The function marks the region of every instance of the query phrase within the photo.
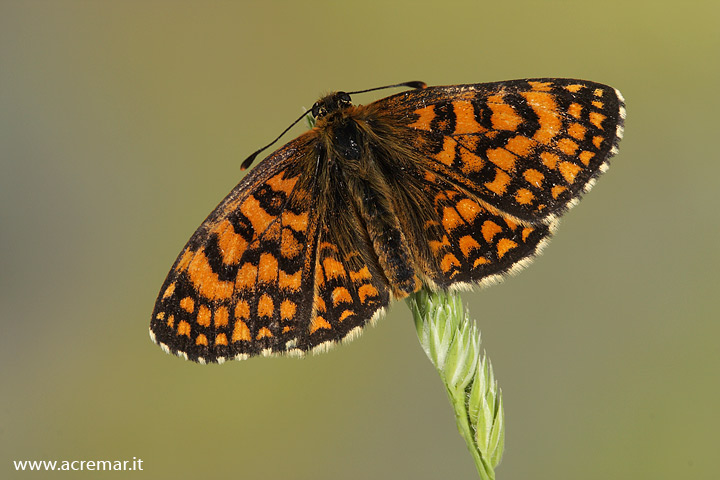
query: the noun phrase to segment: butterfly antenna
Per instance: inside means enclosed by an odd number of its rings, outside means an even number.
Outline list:
[[[379,87],[363,90],[351,92],[346,92],[350,95],[369,92],[379,90],[398,87],[407,87],[417,89],[421,89],[426,88],[426,83],[419,81],[410,81],[407,82]]]
[[[259,149],[246,158],[241,165],[240,169],[244,170],[250,166],[258,155],[263,151],[272,145],[276,142],[295,125],[300,121],[306,116],[308,112],[305,112],[296,120],[289,126],[276,138],[271,142],[265,146]]]

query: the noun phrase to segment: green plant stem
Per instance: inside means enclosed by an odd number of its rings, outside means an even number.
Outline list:
[[[504,418],[501,393],[494,378],[490,361],[480,350],[480,333],[463,308],[459,293],[435,292],[424,289],[408,297],[407,301],[412,311],[419,340],[428,357],[437,370],[444,384],[455,414],[458,429],[474,459],[480,478],[484,480],[495,480],[494,470],[501,460],[504,444]]]

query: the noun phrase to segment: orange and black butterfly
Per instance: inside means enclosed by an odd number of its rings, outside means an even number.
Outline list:
[[[426,88],[420,81],[402,85],[416,88],[365,105],[353,106],[349,93],[337,91],[314,104],[315,127],[268,156],[241,181],[199,227],[180,254],[161,288],[152,316],[150,330],[153,340],[167,351],[201,363],[279,354],[299,355],[309,351],[323,351],[336,342],[355,337],[367,323],[376,319],[390,303],[422,288],[447,289],[490,283],[526,264],[549,239],[561,215],[589,190],[598,176],[606,170],[623,132],[625,112],[622,95],[612,87],[588,81],[548,78]]]

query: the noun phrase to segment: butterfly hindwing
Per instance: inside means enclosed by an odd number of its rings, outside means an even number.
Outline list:
[[[426,198],[431,202],[422,212],[432,211],[432,217],[426,220],[423,233],[413,236],[416,242],[427,242],[433,267],[425,270],[428,280],[440,288],[469,287],[477,283],[490,283],[498,280],[501,275],[514,270],[523,264],[523,260],[531,258],[539,251],[549,238],[555,226],[554,222],[550,224],[524,225],[490,211],[476,198],[432,173],[428,173],[423,186]],[[417,214],[428,215],[417,210]]]
[[[513,270],[527,258],[534,256],[548,240],[556,223],[531,225],[519,223],[488,208],[483,202],[459,185],[436,174],[431,168],[423,167],[423,158],[416,158],[411,166],[403,167],[403,174],[390,179],[394,193],[394,210],[404,212],[399,217],[402,229],[415,257],[416,271],[425,283],[435,288],[449,288],[468,287],[478,283],[488,283],[498,279],[500,275]]]
[[[316,286],[314,295],[315,311],[309,329],[309,337],[303,345],[307,349],[326,350],[329,345],[341,340],[354,338],[366,323],[376,317],[389,302],[390,296],[387,284],[375,273],[377,269],[369,267],[366,258],[367,245],[359,237],[351,248],[338,247],[344,243],[337,238],[337,229],[326,225],[321,234],[318,248],[315,275]]]

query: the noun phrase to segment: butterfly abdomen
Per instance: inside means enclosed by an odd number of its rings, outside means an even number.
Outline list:
[[[349,184],[353,193],[352,197],[356,199],[358,210],[368,233],[379,264],[396,298],[402,298],[417,290],[419,286],[415,271],[413,259],[407,240],[402,231],[396,214],[392,209],[390,201],[380,190],[374,187],[374,183],[362,178],[354,178]]]

